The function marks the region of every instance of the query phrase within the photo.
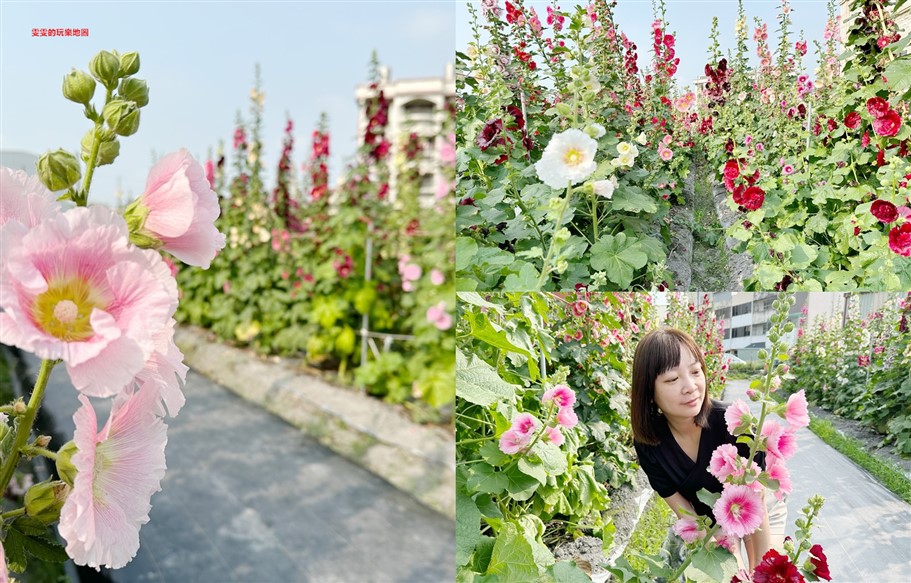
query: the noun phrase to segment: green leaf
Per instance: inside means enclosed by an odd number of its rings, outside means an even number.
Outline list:
[[[516,386],[508,383],[500,378],[495,369],[490,365],[473,355],[469,361],[460,349],[456,354],[456,396],[466,401],[479,405],[488,406],[500,400],[511,401],[515,394]]]
[[[758,279],[760,283],[760,289],[765,290],[771,290],[783,279],[785,272],[780,268],[774,265],[766,263],[763,263],[757,267],[754,273],[754,277]]]
[[[529,371],[530,381],[535,382],[540,376],[538,366],[536,360],[536,356],[527,350],[516,345],[510,340],[505,331],[495,329],[485,314],[480,313],[470,315],[471,334],[477,339],[498,348],[523,355],[527,358]]]
[[[465,303],[484,308],[493,309],[499,313],[503,313],[503,306],[486,301],[481,295],[475,292],[461,292],[457,294],[457,300]]]
[[[12,528],[8,530],[5,540],[2,543],[6,558],[9,570],[14,572],[21,573],[26,569],[28,560],[24,546],[25,536],[18,531]]]
[[[471,265],[473,257],[478,253],[478,245],[474,240],[468,237],[458,237],[456,240],[456,270],[461,271]]]
[[[911,87],[911,61],[907,58],[898,58],[888,65],[884,71],[884,75],[888,80],[887,85],[889,89],[896,93],[897,97],[896,101],[906,101],[907,95]]]
[[[738,570],[737,561],[731,553],[719,546],[711,550],[702,548],[695,552],[692,562],[687,568],[684,573],[687,578],[692,580],[696,583],[716,583],[722,581],[730,581]]]
[[[716,493],[710,492],[703,488],[697,492],[697,498],[702,502],[711,508],[717,501],[720,497],[720,493]]]
[[[565,452],[552,443],[547,443],[538,441],[532,449],[531,453],[538,456],[547,472],[551,475],[555,476],[563,474],[567,470],[568,466]]]
[[[620,211],[655,213],[658,209],[657,203],[650,197],[645,194],[637,187],[628,187],[624,188],[619,188],[615,191],[611,200],[613,210]]]
[[[604,271],[609,279],[622,289],[628,288],[632,281],[636,270],[645,266],[648,260],[647,254],[640,249],[635,239],[629,238],[622,232],[615,236],[605,235],[591,248],[591,266],[596,271]]]
[[[477,492],[492,494],[499,494],[505,490],[509,484],[509,479],[505,473],[496,471],[493,467],[485,463],[477,463],[472,465],[471,472],[466,484],[468,491],[472,493]]]
[[[549,567],[547,572],[553,579],[554,583],[591,583],[592,579],[574,563],[569,561],[560,561]]]
[[[514,466],[507,471],[500,474],[506,478],[507,482],[505,488],[512,498],[517,501],[523,501],[529,499],[535,492],[540,484],[536,479],[529,476],[520,471],[517,466]]]
[[[539,272],[532,263],[522,262],[518,273],[510,273],[503,282],[503,291],[532,291],[537,289],[537,283],[539,276]]]
[[[457,491],[456,496],[456,566],[466,565],[482,536],[480,532],[481,522],[481,513],[473,500],[461,491]]]
[[[526,583],[537,580],[539,575],[539,569],[535,561],[531,545],[519,532],[518,526],[513,523],[506,523],[496,539],[487,573],[489,575],[498,575],[501,583]]]
[[[502,452],[499,447],[496,441],[488,441],[479,449],[479,453],[486,462],[495,467],[501,467],[513,459],[512,457]]]
[[[548,473],[544,466],[541,462],[534,462],[523,456],[518,463],[518,467],[521,472],[535,479],[542,485],[546,484]]]
[[[793,250],[791,256],[791,262],[792,266],[799,269],[808,267],[817,258],[818,254],[816,247],[801,243],[796,245]]]

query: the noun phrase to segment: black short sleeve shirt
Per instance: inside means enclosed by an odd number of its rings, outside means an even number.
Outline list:
[[[702,429],[696,462],[689,458],[674,438],[665,420],[661,418],[658,428],[660,443],[654,446],[635,443],[640,465],[648,477],[651,487],[662,497],[668,497],[678,492],[692,504],[697,514],[714,518],[711,508],[698,500],[696,493],[704,487],[710,492],[721,493],[722,485],[708,470],[712,454],[717,447],[726,443],[735,445],[743,458],[749,456],[749,447],[745,444],[736,444],[736,438],[728,433],[724,415],[729,404],[713,401],[707,426]],[[754,459],[763,469],[765,466],[765,452],[758,452]]]

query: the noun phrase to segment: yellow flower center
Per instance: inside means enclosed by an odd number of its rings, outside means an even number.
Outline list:
[[[102,307],[107,303],[94,291],[89,283],[81,279],[70,279],[51,283],[48,290],[38,296],[33,307],[33,317],[38,326],[47,333],[66,342],[76,342],[88,340],[94,334],[89,320],[94,307]]]
[[[564,156],[564,161],[566,165],[571,166],[576,166],[583,162],[583,152],[575,148],[571,148],[567,150]]]

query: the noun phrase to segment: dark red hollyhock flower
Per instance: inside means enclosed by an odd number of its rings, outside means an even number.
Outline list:
[[[795,565],[792,564],[787,556],[779,554],[775,549],[770,549],[763,557],[763,559],[754,571],[753,579],[754,583],[805,583],[805,580]]]
[[[789,286],[794,282],[790,274],[784,276],[782,280],[775,285],[774,291],[778,292],[782,292],[787,290]],[[780,580],[785,581],[785,578]],[[776,578],[775,581],[779,581]],[[753,580],[756,581],[756,579]],[[803,579],[800,580],[803,581]]]
[[[876,134],[881,136],[888,137],[895,136],[900,130],[902,123],[902,117],[895,111],[890,109],[886,114],[873,121],[873,127]]]
[[[742,205],[750,210],[757,210],[763,206],[765,194],[761,188],[755,186],[751,186],[744,191],[742,195]]]
[[[477,139],[478,146],[484,151],[493,146],[505,143],[504,137],[501,135],[503,128],[503,122],[500,118],[487,122],[481,132]]]
[[[837,127],[837,123],[834,119],[830,118],[827,121],[827,126],[829,130],[830,131],[834,131]]]
[[[883,200],[875,200],[871,207],[871,212],[879,221],[887,224],[894,222],[898,217],[897,207],[893,203]]]
[[[885,151],[881,148],[879,148],[879,150],[877,154],[877,159],[876,161],[877,167],[881,167],[881,166],[885,165],[885,161],[884,157]]]
[[[844,120],[844,124],[847,128],[851,129],[855,129],[860,126],[861,121],[861,117],[859,113],[855,111],[853,111],[846,116]]]
[[[727,153],[733,153],[734,147],[735,145],[732,139],[729,139],[725,145],[725,149]]]
[[[515,123],[513,125],[507,126],[507,129],[512,131],[524,129],[525,125],[525,121],[520,108],[514,105],[510,105],[505,108],[508,114],[512,116],[515,120]]]
[[[865,131],[861,139],[862,147],[865,148],[869,145],[870,141],[869,133]]]
[[[809,551],[811,556],[810,561],[814,568],[814,574],[821,579],[831,581],[831,575],[828,568],[827,559],[820,544],[814,544]]]
[[[883,36],[879,38],[878,39],[876,45],[881,49],[883,49],[890,44],[891,44],[891,37],[889,36]]]
[[[744,177],[747,181],[748,185],[752,186],[759,178],[760,174],[758,168],[752,175]]]
[[[911,257],[911,222],[904,222],[901,226],[895,227],[889,232],[889,246],[892,251],[900,255],[907,257]]]
[[[507,160],[508,160],[509,155],[504,153],[495,160],[494,163],[495,165],[499,165],[503,163]]]
[[[861,228],[859,227],[855,227],[854,230],[854,236],[858,236],[860,234],[861,230]]]
[[[890,109],[888,102],[884,99],[880,97],[874,97],[869,99],[866,103],[867,110],[873,117],[878,119],[886,114]]]
[[[723,174],[726,179],[735,180],[740,174],[740,162],[737,160],[728,160],[725,165],[723,170]]]

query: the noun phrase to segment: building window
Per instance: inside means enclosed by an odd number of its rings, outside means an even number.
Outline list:
[[[751,328],[750,326],[743,326],[741,327],[733,328],[731,331],[731,338],[737,338],[748,337],[750,336]]]
[[[751,313],[751,303],[746,303],[744,304],[740,304],[733,307],[733,316],[736,316]]]
[[[432,115],[436,109],[434,104],[432,102],[422,99],[415,99],[405,104],[403,108],[407,116],[418,115],[423,114],[428,115]]]

